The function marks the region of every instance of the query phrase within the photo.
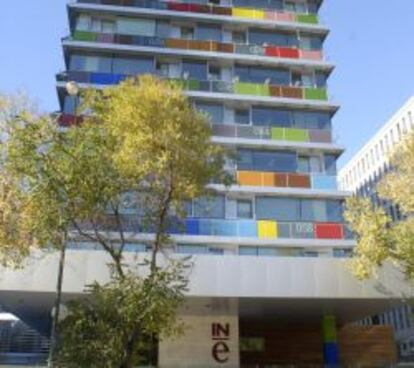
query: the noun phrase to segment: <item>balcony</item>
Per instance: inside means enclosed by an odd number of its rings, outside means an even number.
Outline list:
[[[91,42],[151,47],[189,50],[219,53],[224,53],[261,56],[276,58],[293,59],[304,59],[316,61],[322,61],[323,57],[322,51],[308,50],[304,50],[292,47],[264,46],[253,44],[245,44],[225,43],[213,41],[192,40],[173,38],[165,38],[142,36],[134,36],[117,34],[101,33],[82,31],[75,31],[71,39],[75,41]]]
[[[222,237],[249,238],[260,240],[293,239],[342,240],[353,240],[353,234],[348,230],[344,224],[340,223],[310,222],[279,222],[275,220],[231,219],[188,218],[184,220],[177,220],[175,224],[170,226],[169,233],[173,235],[203,236]],[[121,220],[124,231],[145,234],[152,233],[151,229],[146,228],[138,216],[124,215]],[[109,231],[115,231],[118,227],[116,220],[109,214],[104,223],[102,223],[102,229]],[[83,225],[84,230],[88,230],[88,224]]]
[[[148,9],[167,10],[181,12],[185,12],[205,14],[211,14],[215,16],[224,16],[238,18],[257,20],[275,21],[293,23],[299,23],[313,25],[317,25],[319,21],[317,14],[301,14],[285,11],[276,11],[272,9],[261,9],[242,7],[225,7],[208,4],[202,4],[185,2],[171,1],[139,0],[78,0],[78,3],[89,4],[96,4],[118,6],[134,7]]]
[[[179,85],[183,90],[205,92],[229,94],[244,95],[263,97],[288,98],[293,99],[321,101],[328,101],[327,89],[323,88],[309,88],[250,83],[242,82],[209,81],[174,79],[168,79]],[[102,73],[70,71],[69,72],[60,74],[56,77],[58,81],[66,81],[70,80],[85,84],[106,85],[115,85],[128,78],[134,77],[133,75]],[[301,139],[305,140],[306,136],[301,132],[296,132],[293,130],[272,130],[272,134],[278,139],[287,133],[290,138]]]
[[[244,186],[267,187],[292,188],[298,188],[320,190],[337,190],[337,181],[336,176],[333,176],[321,174],[308,174],[286,173],[263,172],[255,171],[237,171],[236,176],[238,184]]]

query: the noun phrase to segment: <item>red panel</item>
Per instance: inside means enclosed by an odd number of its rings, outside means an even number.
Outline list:
[[[315,234],[317,239],[344,239],[343,224],[328,223],[316,223],[315,226]]]
[[[265,55],[268,56],[279,57],[280,55],[279,48],[277,47],[269,46],[265,48]]]
[[[188,4],[189,6],[189,11],[192,12],[203,12],[205,13],[209,11],[208,7],[197,4]]]
[[[170,2],[168,4],[168,8],[169,10],[182,11],[189,11],[190,9],[189,4],[182,3],[178,3]]]
[[[280,57],[287,58],[299,58],[299,50],[297,49],[290,48],[286,48],[280,47],[282,48],[279,48]]]

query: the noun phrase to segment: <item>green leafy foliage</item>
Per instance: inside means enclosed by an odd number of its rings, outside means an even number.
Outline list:
[[[352,270],[356,276],[362,279],[372,276],[378,267],[388,260],[393,262],[401,268],[408,279],[414,281],[414,220],[412,216],[414,209],[414,164],[414,135],[410,134],[395,150],[390,157],[390,163],[393,169],[382,179],[378,186],[378,193],[380,198],[391,201],[399,207],[403,215],[403,219],[394,223],[381,208],[375,208],[368,199],[352,198],[347,201],[347,209],[344,216],[357,236],[357,245],[354,257],[350,263]]]

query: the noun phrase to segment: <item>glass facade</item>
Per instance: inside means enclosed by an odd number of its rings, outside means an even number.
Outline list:
[[[324,64],[322,51],[325,33],[306,26],[296,28],[296,23],[317,24],[317,1],[266,0],[239,0],[227,1],[187,0],[182,2],[135,1],[130,7],[192,12],[191,17],[185,23],[173,13],[169,16],[143,16],[135,9],[135,14],[129,16],[110,13],[75,11],[73,17],[72,42],[88,42],[89,49],[67,48],[68,74],[57,77],[93,85],[109,85],[118,83],[129,77],[148,73],[177,82],[189,96],[190,102],[210,121],[213,136],[225,138],[232,155],[225,166],[234,179],[234,185],[209,196],[188,201],[185,205],[186,218],[172,221],[171,234],[196,237],[175,246],[173,250],[183,254],[206,255],[238,254],[242,255],[310,257],[319,256],[348,256],[347,247],[341,247],[342,253],[331,248],[323,251],[311,248],[323,245],[326,240],[346,241],[350,235],[343,222],[342,210],[344,197],[336,189],[336,161],[340,152],[333,146],[331,121],[336,109],[329,101],[326,90],[327,82],[331,69]],[[125,229],[129,231],[150,231],[142,227],[139,217],[133,218],[133,208],[125,212]],[[77,102],[66,96],[61,100],[65,114],[72,113]],[[318,242],[308,246],[284,246],[283,239]],[[221,237],[225,244],[213,245],[209,243],[209,237]],[[264,246],[261,241],[278,240],[280,245]],[[101,4],[101,0],[77,0],[83,3]],[[204,12],[213,14],[209,20],[197,15]],[[130,250],[145,251],[145,247],[132,245]],[[249,239],[250,245],[238,244],[238,239]],[[221,22],[222,16],[233,17],[231,21]],[[251,22],[243,22],[240,18],[250,18]],[[117,5],[117,0],[111,0],[110,5]],[[105,43],[104,50],[95,48]],[[284,22],[284,27],[279,27],[278,22]],[[275,26],[269,27],[269,22],[275,22]],[[130,48],[118,49],[119,45]],[[232,247],[226,245],[230,240]]]

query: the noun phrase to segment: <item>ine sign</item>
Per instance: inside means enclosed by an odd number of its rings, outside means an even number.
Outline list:
[[[228,344],[229,339],[230,341],[230,327],[229,323],[224,324],[218,323],[212,323],[212,339],[213,343],[212,352],[212,356],[215,361],[219,363],[225,363],[229,360],[229,356],[230,350]]]

